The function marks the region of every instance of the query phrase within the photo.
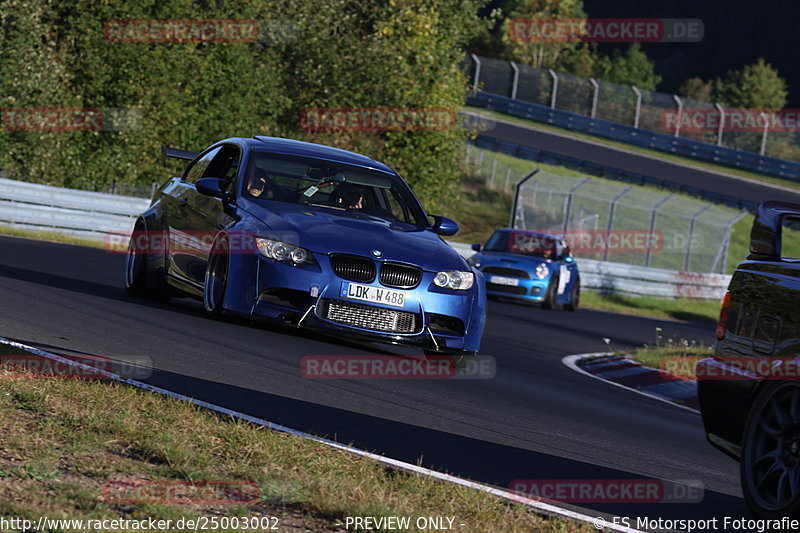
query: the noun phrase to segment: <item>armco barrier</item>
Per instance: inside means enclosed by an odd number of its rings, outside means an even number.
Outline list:
[[[136,216],[151,203],[148,199],[129,197],[29,183],[0,178],[0,223],[25,229],[51,231],[101,241],[108,232],[131,232]]]
[[[664,298],[722,299],[730,282],[731,276],[722,274],[707,274],[684,272],[634,265],[577,258],[582,287],[602,292],[635,296],[653,296]],[[468,258],[475,253],[468,244],[448,242],[463,257]]]
[[[512,99],[508,97],[481,92],[477,92],[466,99],[469,105],[487,108],[510,115],[545,123],[575,131],[586,133],[638,146],[654,149],[747,170],[785,178],[791,180],[800,181],[800,163],[761,155],[755,153],[674,136],[672,134],[653,132],[601,119],[594,118],[529,102]]]

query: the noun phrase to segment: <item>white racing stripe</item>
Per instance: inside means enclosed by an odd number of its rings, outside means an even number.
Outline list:
[[[313,435],[255,417],[134,380],[125,378],[113,373],[86,365],[55,354],[2,337],[0,337],[0,344],[5,344],[54,361],[81,369],[91,371],[92,375],[100,375],[116,381],[194,404],[201,407],[275,430],[327,445],[331,447],[373,460],[390,467],[488,493],[508,501],[525,505],[541,513],[589,523],[596,526],[602,520],[602,529],[627,533],[644,533],[639,530],[615,524],[598,516],[592,516],[565,509],[552,504],[522,496],[506,490],[475,482],[380,455]]]

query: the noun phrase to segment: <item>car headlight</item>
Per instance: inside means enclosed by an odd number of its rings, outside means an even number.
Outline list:
[[[457,290],[468,290],[474,285],[474,275],[472,272],[452,271],[441,271],[443,272],[438,272],[434,279],[434,284],[439,287]]]
[[[313,263],[313,257],[305,249],[276,240],[261,238],[257,238],[256,243],[257,247],[261,254],[268,258],[283,262],[289,262],[294,264]]]
[[[540,279],[543,279],[548,276],[549,272],[549,271],[548,267],[543,263],[541,263],[536,266],[535,272],[536,276]]]

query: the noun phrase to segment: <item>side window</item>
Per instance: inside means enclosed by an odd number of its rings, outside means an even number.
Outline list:
[[[190,183],[196,183],[198,179],[203,176],[208,167],[214,158],[220,151],[222,147],[219,147],[209,152],[193,162],[188,168],[183,179]]]
[[[221,147],[203,173],[201,177],[211,177],[224,179],[229,182],[232,182],[236,176],[238,169],[238,165],[240,157],[240,149],[236,146],[230,145],[226,145]]]
[[[383,195],[386,199],[387,207],[397,221],[409,222],[410,217],[403,205],[397,198],[393,189],[386,190]]]
[[[783,219],[781,235],[781,257],[784,259],[800,259],[800,218],[796,217],[787,217]]]

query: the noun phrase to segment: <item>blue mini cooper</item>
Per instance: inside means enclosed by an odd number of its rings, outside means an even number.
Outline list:
[[[471,265],[481,270],[486,279],[487,295],[514,299],[520,301],[538,303],[545,309],[551,309],[560,304],[570,312],[578,309],[580,297],[580,278],[577,264],[564,240],[552,234],[516,229],[505,228],[496,230],[484,246],[475,243],[472,247],[478,253],[467,260]]]

